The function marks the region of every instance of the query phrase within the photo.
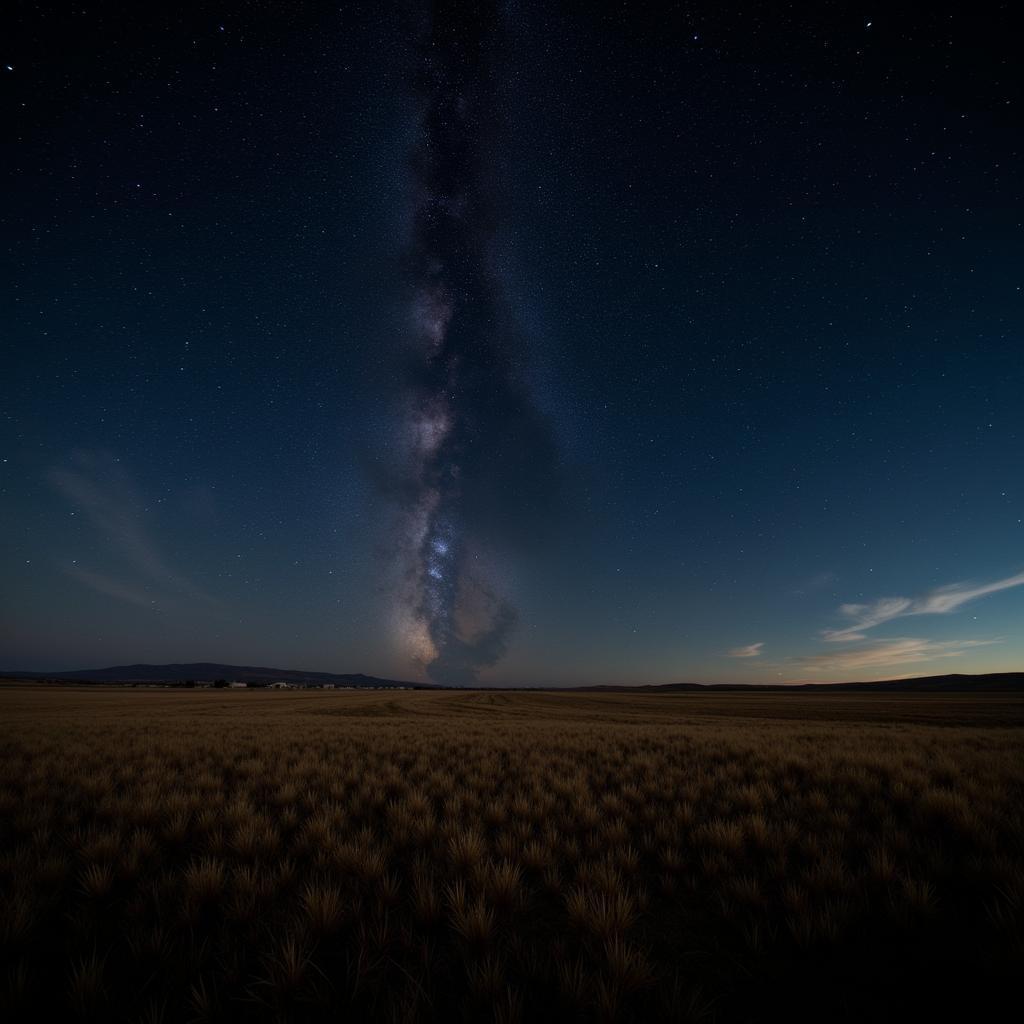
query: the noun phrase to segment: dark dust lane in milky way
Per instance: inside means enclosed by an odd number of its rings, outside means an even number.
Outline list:
[[[404,642],[435,682],[472,684],[479,670],[500,660],[518,618],[507,596],[510,523],[519,531],[552,503],[557,473],[555,443],[523,380],[523,348],[493,257],[499,183],[495,158],[505,116],[498,98],[502,12],[494,3],[438,2],[433,7],[416,82],[422,120],[419,141],[412,160],[416,205],[408,256],[414,287],[413,331],[415,339],[408,383],[407,423],[409,436],[403,542],[408,584],[399,615]]]

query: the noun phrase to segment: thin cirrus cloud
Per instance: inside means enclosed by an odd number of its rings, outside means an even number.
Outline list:
[[[98,593],[141,607],[151,608],[156,602],[145,591],[106,575],[71,564],[63,563],[60,568],[69,576]]]
[[[169,563],[145,522],[145,502],[118,459],[105,452],[77,451],[72,456],[73,468],[61,467],[51,469],[47,475],[51,484],[76,510],[83,513],[121,567],[118,577],[74,564],[65,563],[60,566],[66,574],[98,593],[138,606],[150,607],[160,598],[172,595],[209,602],[213,600],[183,574]]]
[[[874,640],[866,644],[851,649],[808,656],[797,659],[800,665],[798,673],[801,677],[816,676],[831,676],[855,671],[880,669],[890,666],[932,661],[937,659],[957,657],[974,648],[1001,642],[1001,639],[949,641],[934,641],[925,639],[904,637],[888,640]]]
[[[866,640],[865,631],[897,618],[930,614],[949,614],[964,604],[992,593],[1024,585],[1024,571],[1009,577],[985,584],[956,583],[937,588],[920,598],[886,597],[867,604],[843,604],[838,613],[851,622],[843,628],[822,631],[822,638],[830,643]]]
[[[751,658],[760,656],[762,652],[761,650],[764,645],[764,641],[734,648],[727,652],[727,656],[734,658]]]

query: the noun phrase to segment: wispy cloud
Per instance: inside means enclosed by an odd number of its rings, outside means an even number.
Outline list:
[[[734,658],[751,658],[760,656],[762,652],[761,649],[764,645],[764,641],[734,648],[727,652],[727,656]]]
[[[823,639],[830,642],[845,642],[865,639],[865,631],[891,620],[908,616],[951,613],[964,604],[992,593],[1024,585],[1024,572],[985,584],[956,583],[940,587],[919,598],[887,597],[865,604],[845,604],[839,607],[839,614],[850,621],[847,626],[837,629],[824,630],[822,634]]]
[[[817,592],[827,587],[834,585],[837,579],[836,573],[829,571],[822,571],[799,581],[791,593],[797,596],[806,596]]]
[[[799,676],[824,676],[829,677],[855,671],[880,669],[892,666],[931,661],[944,658],[957,657],[976,647],[1000,643],[1001,639],[941,641],[905,637],[888,640],[874,640],[854,648],[808,656],[796,659],[800,665]]]
[[[209,602],[213,600],[168,561],[146,523],[147,504],[119,460],[106,452],[78,451],[73,454],[72,467],[55,467],[47,474],[50,482],[66,499],[75,511],[83,513],[120,566],[119,573],[128,575],[129,579],[117,578],[105,572],[99,572],[74,564],[61,566],[67,574],[97,592],[137,605],[148,607],[155,602],[151,590]]]
[[[61,567],[66,574],[101,594],[113,597],[128,603],[142,607],[151,608],[155,603],[155,599],[150,597],[143,591],[106,575],[73,565],[64,564]]]

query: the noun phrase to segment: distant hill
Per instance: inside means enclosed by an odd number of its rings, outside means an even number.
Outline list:
[[[373,677],[362,674],[344,674],[210,663],[186,663],[161,665],[141,664],[60,672],[8,672],[0,673],[0,677],[11,678],[103,683],[158,682],[213,681],[220,679],[250,683],[268,683],[280,681],[302,685],[331,683],[337,686],[358,687],[424,687],[428,685]]]
[[[637,686],[606,686],[584,687],[579,689],[611,691],[680,692],[733,691],[753,692],[760,691],[792,692],[821,691],[875,691],[916,693],[923,692],[1024,692],[1024,672],[980,674],[953,674],[875,681],[832,683],[756,684],[710,684],[686,683]]]
[[[1024,671],[1003,673],[973,674],[952,674],[870,682],[834,684],[833,688],[851,690],[880,689],[901,692],[1009,692],[1024,691]]]
[[[160,665],[140,664],[61,672],[0,672],[0,678],[95,683],[180,683],[190,680],[201,682],[224,680],[260,684],[282,681],[298,685],[316,685],[328,683],[338,686],[363,688],[386,687],[443,689],[434,684],[384,679],[362,674],[343,674],[210,663],[185,663]],[[874,691],[915,693],[998,692],[1024,692],[1024,672],[981,674],[952,674],[867,682],[770,684],[716,684],[682,683],[635,685],[603,685],[572,687],[527,687],[531,690],[557,690],[577,692],[741,692]]]

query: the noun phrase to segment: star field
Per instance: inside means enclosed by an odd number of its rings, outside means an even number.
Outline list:
[[[479,684],[841,679],[1020,668],[1024,603],[1021,86],[1007,3],[898,12],[855,5],[573,5],[571,4],[225,5],[165,11],[124,4],[74,10],[22,4],[0,49],[0,100],[9,130],[3,147],[4,359],[0,478],[4,511],[0,669],[60,670],[119,663],[209,660]]]

